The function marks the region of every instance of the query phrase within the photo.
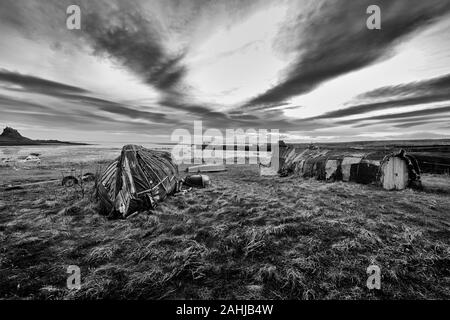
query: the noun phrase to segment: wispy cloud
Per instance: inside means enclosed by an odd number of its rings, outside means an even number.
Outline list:
[[[178,119],[169,119],[166,114],[160,112],[144,111],[136,109],[118,102],[113,101],[92,96],[92,93],[85,89],[58,82],[13,72],[2,69],[0,71],[0,83],[12,85],[16,87],[5,87],[6,90],[13,91],[19,91],[25,93],[35,93],[62,99],[67,102],[77,103],[86,108],[90,109],[89,117],[105,120],[105,117],[99,117],[95,115],[96,111],[103,111],[112,114],[124,116],[130,119],[141,119],[156,123],[169,123],[174,124],[178,123]],[[4,106],[13,106],[16,108],[32,108],[34,112],[41,112],[45,114],[49,112],[58,113],[58,111],[54,109],[46,107],[40,104],[5,96],[0,96],[0,104]],[[114,122],[112,117],[107,120]]]
[[[450,10],[450,2],[443,0],[435,0],[424,2],[419,0],[405,1],[391,1],[387,0],[377,1],[382,11],[382,30],[376,31],[368,30],[365,25],[366,16],[362,14],[373,1],[336,1],[318,4],[312,12],[301,13],[286,32],[295,32],[300,40],[297,49],[297,61],[290,66],[282,80],[272,88],[248,101],[247,106],[261,108],[313,90],[323,82],[339,76],[365,67],[389,56],[395,44],[404,37],[420,27],[433,21]],[[292,37],[288,36],[287,40],[292,41]]]
[[[183,53],[170,53],[163,43],[162,35],[155,21],[150,20],[142,15],[142,8],[132,3],[118,5],[113,3],[101,12],[87,12],[85,19],[84,34],[90,41],[97,54],[104,54],[108,55],[143,78],[144,81],[162,90],[170,90],[179,85],[186,71],[186,67],[182,63]]]
[[[152,131],[169,135],[173,127],[188,127],[195,120],[203,120],[205,127],[224,128],[275,128],[284,131],[296,131],[307,137],[349,137],[363,131],[365,124],[406,129],[440,123],[433,116],[447,114],[450,90],[449,58],[436,59],[437,71],[404,71],[407,75],[396,85],[384,80],[358,91],[351,91],[338,103],[326,106],[300,101],[308,93],[315,93],[332,81],[339,82],[342,77],[361,72],[396,55],[402,45],[442,19],[449,17],[450,3],[444,0],[380,0],[373,4],[370,0],[351,1],[337,0],[274,1],[232,0],[220,1],[198,0],[153,0],[78,0],[82,10],[82,30],[70,31],[65,28],[65,10],[72,0],[2,0],[0,4],[0,44],[4,48],[0,53],[0,107],[2,120],[26,124],[39,123],[44,127],[52,123],[61,128],[79,126],[80,130],[128,131],[138,133]],[[382,9],[382,30],[366,30],[366,7],[377,3]],[[437,50],[446,51],[443,40],[444,27],[437,34],[424,35]],[[420,47],[426,55],[428,46]],[[361,117],[349,121],[346,117]]]
[[[442,76],[430,79],[422,80],[409,83],[392,86],[387,86],[370,91],[356,97],[356,99],[372,99],[389,98],[407,96],[411,96],[415,97],[422,96],[426,96],[431,97],[436,96],[443,95],[450,92],[450,73]]]
[[[317,119],[331,119],[344,117],[358,115],[375,111],[419,105],[424,104],[436,103],[450,100],[450,75],[444,75],[444,76],[400,85],[384,87],[376,89],[358,96],[356,100],[374,99],[379,102],[365,103],[351,106],[326,113],[314,118]],[[411,114],[415,113],[425,115],[429,112],[434,113],[433,109],[412,112]],[[386,115],[389,117],[394,115]]]
[[[21,91],[40,93],[52,95],[61,94],[81,94],[88,93],[88,91],[84,89],[74,86],[72,86],[58,82],[44,79],[34,76],[30,75],[26,75],[4,69],[0,69],[0,82],[2,82],[17,86]]]

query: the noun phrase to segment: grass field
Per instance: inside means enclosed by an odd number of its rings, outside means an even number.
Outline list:
[[[405,190],[392,193],[373,186],[339,182],[329,183],[296,178],[260,177],[256,166],[230,166],[228,172],[211,174],[212,186],[167,198],[154,212],[145,212],[126,220],[109,220],[97,214],[97,204],[92,194],[93,184],[87,185],[84,198],[77,189],[67,189],[57,184],[34,186],[24,190],[2,192],[0,202],[0,298],[75,299],[127,298],[132,299],[258,299],[450,299],[450,178],[446,176],[423,176],[425,191]],[[5,184],[61,176],[51,168],[40,167],[40,178],[29,179],[34,170],[14,172],[5,168],[0,168]],[[81,269],[82,289],[77,291],[66,290],[66,270],[69,265],[78,265]],[[366,268],[374,263],[381,268],[381,290],[368,290]],[[93,171],[97,165],[93,163],[88,169]]]

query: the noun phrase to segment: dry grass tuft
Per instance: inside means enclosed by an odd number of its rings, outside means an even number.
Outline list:
[[[450,198],[445,190],[449,180],[434,176],[424,179],[429,184],[438,180],[437,188],[428,187],[423,191],[409,190],[390,192],[370,186],[347,183],[326,183],[293,177],[281,178],[259,177],[256,166],[234,166],[224,173],[211,174],[213,184],[209,189],[196,190],[169,198],[154,211],[142,213],[126,220],[108,220],[99,214],[92,183],[85,185],[87,193],[83,198],[76,189],[66,189],[56,184],[2,193],[0,200],[0,298],[79,299],[170,299],[174,298],[207,299],[450,299]],[[366,268],[373,263],[381,267],[383,288],[377,292],[366,289]],[[78,291],[70,291],[65,288],[68,265],[78,265],[81,269],[82,288]]]

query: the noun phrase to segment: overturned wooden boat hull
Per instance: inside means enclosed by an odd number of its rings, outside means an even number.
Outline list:
[[[217,172],[226,171],[226,167],[222,164],[205,164],[203,165],[199,165],[190,167],[186,169],[186,172],[190,173],[209,172]]]
[[[338,150],[298,148],[293,145],[282,144],[279,149],[278,156],[274,153],[270,165],[260,166],[260,175],[273,175],[277,174],[282,176],[295,175],[305,178],[315,178],[319,180],[332,181],[351,181],[363,184],[377,184],[387,190],[400,190],[410,187],[421,187],[420,170],[417,162],[414,157],[408,155],[403,151],[396,153],[388,153],[381,151],[371,151],[363,152],[351,150]]]
[[[169,195],[177,191],[179,181],[178,178],[178,167],[172,158],[170,153],[166,152],[146,149],[140,146],[132,145],[128,145],[123,147],[120,157],[111,163],[103,173],[98,184],[98,194],[100,198],[102,206],[102,213],[112,215],[117,214],[126,217],[138,211],[154,208],[158,202],[163,200]]]

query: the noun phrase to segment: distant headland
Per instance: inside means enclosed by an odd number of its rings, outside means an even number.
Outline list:
[[[35,140],[22,136],[17,130],[10,127],[6,127],[0,136],[0,146],[11,146],[34,145],[89,145],[85,143],[70,142],[55,140]]]

